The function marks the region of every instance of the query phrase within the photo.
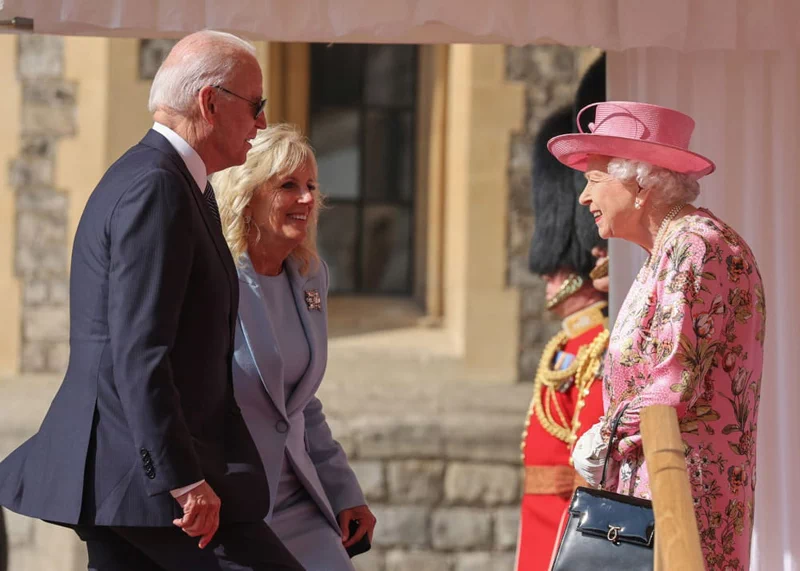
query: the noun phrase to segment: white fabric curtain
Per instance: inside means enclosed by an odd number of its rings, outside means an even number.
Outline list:
[[[768,318],[767,346],[759,414],[756,516],[753,571],[800,571],[800,528],[795,519],[800,508],[800,334],[800,304],[796,295],[800,285],[800,225],[797,221],[800,210],[800,59],[797,49],[779,52],[714,52],[680,54],[670,49],[632,49],[609,54],[609,99],[639,100],[677,108],[695,117],[697,124],[691,147],[716,161],[718,172],[702,180],[699,204],[707,207],[741,233],[754,250],[766,285]],[[638,249],[612,239],[612,304],[617,309],[644,257]]]
[[[746,48],[758,50],[800,47],[800,35],[794,31],[800,15],[800,3],[792,0],[485,0],[0,0],[0,19],[21,16],[34,18],[38,33],[138,36],[142,37],[175,36],[206,28],[225,30],[254,38],[278,41],[456,43],[498,43],[519,45],[547,41],[570,45],[592,45],[607,49],[623,49],[635,47],[668,47],[679,50]]]

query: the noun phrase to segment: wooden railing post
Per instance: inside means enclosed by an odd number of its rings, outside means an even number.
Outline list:
[[[647,464],[655,519],[655,567],[656,571],[701,571],[705,569],[682,441],[675,409],[669,406],[655,405],[641,410],[641,430],[644,452]]]

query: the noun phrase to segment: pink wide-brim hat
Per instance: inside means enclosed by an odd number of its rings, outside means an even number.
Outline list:
[[[581,110],[578,115],[578,133],[556,136],[548,141],[548,149],[558,160],[567,166],[580,171],[587,171],[589,156],[596,155],[640,161],[699,178],[715,171],[715,164],[707,158],[688,149],[695,122],[690,116],[669,108],[638,102],[603,102],[590,105]],[[589,124],[590,133],[583,132],[580,123],[580,115],[592,106],[596,106],[595,122]]]

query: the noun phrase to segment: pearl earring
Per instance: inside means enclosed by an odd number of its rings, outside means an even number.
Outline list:
[[[641,199],[637,198],[635,201],[634,207],[638,210],[641,209],[643,203]]]

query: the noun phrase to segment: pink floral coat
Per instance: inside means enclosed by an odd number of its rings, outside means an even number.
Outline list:
[[[707,568],[715,570],[749,570],[750,542],[753,522],[756,456],[756,427],[762,371],[765,324],[765,305],[763,285],[753,254],[742,238],[707,210],[702,209],[675,222],[664,242],[660,256],[641,269],[622,307],[612,333],[604,373],[604,401],[608,424],[622,404],[631,403],[621,421],[614,465],[607,488],[647,499],[651,494],[639,429],[639,411],[649,405],[666,404],[676,408],[684,442],[687,464]]]

